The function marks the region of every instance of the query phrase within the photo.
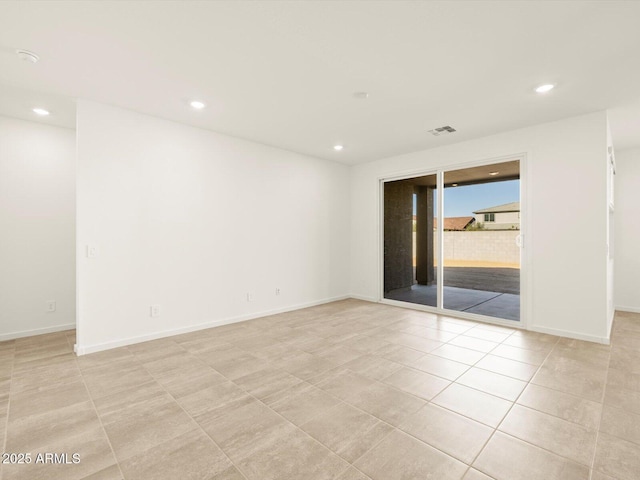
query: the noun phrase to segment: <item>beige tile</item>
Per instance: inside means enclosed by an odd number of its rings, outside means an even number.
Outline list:
[[[168,394],[165,394],[101,415],[101,419],[115,454],[119,462],[139,454],[150,448],[177,437],[195,428],[196,424]]]
[[[168,398],[165,390],[156,382],[152,381],[132,388],[93,400],[100,418],[110,415],[115,415],[119,412],[130,407],[159,399],[164,402]]]
[[[158,480],[171,480],[179,478],[185,480],[197,480],[202,478],[205,473],[207,479],[216,480],[235,478],[239,479],[243,478],[220,449],[198,428],[162,443],[120,463],[121,468],[127,480],[145,480],[149,479]],[[235,477],[231,474],[235,473]]]
[[[526,382],[502,375],[477,368],[474,367],[461,376],[461,377],[455,382],[511,401],[515,401],[526,385]]]
[[[583,375],[563,373],[549,367],[543,365],[531,381],[531,383],[560,391],[598,402],[602,400],[604,389],[604,378],[595,377],[587,373]]]
[[[114,464],[82,478],[82,480],[123,480],[123,476],[121,472],[120,468],[118,464]]]
[[[374,353],[393,362],[409,365],[416,360],[424,355],[425,352],[400,345],[393,345],[391,344],[387,347],[381,348]]]
[[[271,445],[273,439],[280,439],[284,436],[289,435],[296,430],[295,426],[278,414],[260,402],[256,401],[250,403],[227,408],[225,414],[211,420],[207,420],[200,423],[203,429],[230,458],[238,466],[238,461],[256,452],[265,445]]]
[[[13,373],[11,380],[11,388],[13,393],[25,393],[30,392],[35,395],[41,390],[56,386],[62,384],[82,380],[80,370],[77,365],[76,358],[74,354],[68,354],[56,357],[56,361],[38,367],[26,369],[19,369]]]
[[[590,480],[617,480],[614,478],[609,476],[594,470],[593,469]]]
[[[226,378],[208,366],[202,367],[200,364],[187,367],[177,371],[173,371],[162,374],[156,376],[157,383],[169,392],[174,398],[178,399],[224,382],[229,382]]]
[[[384,380],[384,382],[398,389],[422,398],[429,400],[446,388],[451,382],[418,370],[411,369],[407,367],[403,368],[392,374]]]
[[[90,398],[84,383],[81,379],[69,382],[43,389],[36,394],[28,391],[24,393],[15,394],[11,396],[9,416],[9,420],[12,421],[34,414],[36,412],[44,413],[61,408],[80,403],[87,402]]]
[[[499,345],[497,344],[499,343],[463,335],[460,335],[449,342],[449,345],[453,345],[478,351],[485,353],[489,352]]]
[[[473,365],[478,362],[481,358],[485,356],[485,353],[473,350],[448,344],[446,344],[441,347],[431,352],[434,355],[465,364],[469,365]]]
[[[153,378],[141,364],[137,363],[131,363],[127,360],[123,360],[100,367],[96,367],[83,371],[83,378],[93,399],[123,391],[148,382],[153,381]]]
[[[114,479],[112,467],[115,463],[115,459],[102,428],[93,428],[78,435],[57,439],[53,439],[36,452],[32,452],[33,462],[28,465],[2,465],[2,480],[79,480],[87,478],[101,478]],[[67,453],[70,464],[56,464],[36,462],[38,453]],[[72,462],[74,453],[79,455],[80,462],[75,464]]]
[[[256,401],[242,389],[230,381],[225,381],[214,385],[177,399],[177,401],[185,411],[199,422],[216,419],[219,416],[224,415],[227,409]]]
[[[398,480],[421,479],[456,480],[461,479],[467,469],[465,464],[418,440],[396,430],[389,435],[379,444],[354,463],[355,466],[373,480]]]
[[[625,349],[619,349],[614,347],[611,351],[609,368],[613,368],[630,373],[640,373],[640,350],[636,351]]]
[[[472,328],[473,324],[465,324],[444,320],[440,320],[430,327],[434,328],[453,333],[461,334],[464,333]]]
[[[403,368],[402,364],[394,362],[385,358],[373,355],[365,355],[343,365],[342,367],[350,370],[370,379],[377,380],[381,380],[387,377],[391,374]]]
[[[415,412],[425,404],[425,401],[414,396],[398,390],[382,383],[377,382],[357,393],[347,402],[367,412],[392,425],[397,426],[403,422],[405,418]]]
[[[587,365],[592,368],[596,368],[607,369],[610,358],[610,347],[604,345],[596,344],[589,342],[582,342],[587,345],[578,344],[578,346],[572,346],[573,344],[565,341],[562,345],[556,345],[546,361],[552,362],[557,359],[569,359]],[[574,342],[580,342],[577,340],[571,340]]]
[[[404,431],[432,446],[468,464],[472,462],[483,447],[493,432],[492,428],[437,406],[429,404],[407,418],[399,428]]]
[[[370,478],[355,468],[355,467],[351,466],[344,472],[335,479],[338,480],[370,480]]]
[[[622,439],[615,437],[603,432],[599,433],[594,464],[594,470],[613,477],[618,480],[637,480],[640,469],[640,446]]]
[[[446,389],[432,400],[432,403],[443,407],[495,428],[502,420],[512,406],[513,402],[455,383],[453,383]]]
[[[416,325],[412,325],[402,329],[403,332],[411,334],[416,336],[433,340],[443,343],[448,342],[453,339],[457,336],[457,334],[424,326]]]
[[[169,354],[158,357],[149,357],[154,359],[143,363],[144,368],[154,377],[169,376],[174,376],[185,371],[189,371],[209,369],[210,367],[193,355],[181,349],[180,353]]]
[[[308,383],[301,383],[286,390],[277,393],[265,399],[265,403],[275,411],[297,425],[305,423],[340,403],[339,399],[316,387]]]
[[[434,355],[430,354],[426,354],[411,364],[412,367],[426,372],[452,381],[456,379],[471,367],[465,364]]]
[[[303,382],[302,380],[280,369],[269,367],[239,378],[233,382],[252,395],[260,399],[264,399],[276,393],[290,388]]]
[[[488,476],[472,468],[470,468],[465,475],[462,480],[493,480]]]
[[[627,371],[621,370],[614,368],[610,368],[608,372],[607,382],[607,386],[611,386],[637,392],[640,392],[640,373],[630,373]]]
[[[88,401],[53,410],[49,410],[43,413],[36,411],[31,415],[21,417],[8,423],[6,450],[10,452],[38,452],[53,441],[61,443],[70,438],[84,435],[89,432],[101,429],[101,425],[92,403]]]
[[[275,362],[274,365],[301,379],[306,380],[314,377],[337,367],[340,363],[322,357],[304,352],[286,358],[279,362]]]
[[[368,335],[357,334],[348,339],[342,340],[341,344],[357,352],[370,355],[374,352],[391,344],[380,338],[368,336]]]
[[[142,363],[151,363],[158,360],[170,358],[176,356],[189,353],[171,338],[162,338],[155,340],[149,341],[128,346],[127,349],[133,353],[138,361]]]
[[[560,418],[581,425],[587,429],[594,430],[598,428],[602,409],[602,404],[561,392],[533,384],[529,384],[519,398],[517,403],[525,406]]]
[[[621,409],[633,413],[640,415],[640,391],[636,391],[628,390],[610,385],[607,385],[605,392],[604,403]]]
[[[375,384],[375,381],[357,373],[348,370],[344,370],[337,373],[328,375],[317,379],[317,384],[313,379],[312,382],[321,389],[338,398],[345,401],[349,401],[356,397],[361,391]]]
[[[344,364],[361,356],[361,353],[350,348],[339,344],[331,344],[330,346],[315,351],[314,354],[322,358],[333,362],[336,366]]]
[[[288,433],[283,433],[278,437],[272,437],[270,441],[257,444],[252,453],[237,461],[238,466],[249,480],[332,480],[348,468],[349,464],[338,456],[298,429],[296,429]]]
[[[443,342],[442,342],[411,334],[402,332],[396,332],[394,335],[389,337],[389,341],[424,353],[428,353],[443,345]]]
[[[500,343],[507,339],[513,332],[511,331],[497,331],[489,330],[481,326],[477,326],[469,330],[464,333],[464,336],[472,337],[493,342]]]
[[[549,353],[545,351],[534,351],[502,344],[492,350],[491,354],[505,358],[538,366],[542,364]]]
[[[580,425],[540,412],[516,404],[508,414],[500,426],[499,430],[525,441],[587,466],[591,465],[595,447],[596,431],[587,429]]]
[[[531,379],[536,372],[538,367],[525,363],[512,360],[489,354],[479,361],[475,366],[475,367],[501,374],[527,382]]]
[[[240,349],[235,348],[228,350],[214,358],[208,357],[206,362],[224,376],[232,380],[260,370],[265,365],[263,360]]]
[[[589,468],[517,439],[500,432],[496,432],[475,461],[473,467],[497,480],[529,480],[533,479],[548,480],[589,480]]]
[[[301,428],[321,443],[351,463],[360,457],[392,431],[392,427],[374,417],[346,404],[341,403],[317,416],[311,420],[301,425]]]
[[[502,343],[505,345],[541,352],[550,352],[558,341],[558,337],[556,337],[549,335],[532,332],[522,331],[517,331]]]
[[[108,366],[114,362],[127,360],[131,363],[139,363],[134,354],[127,349],[127,347],[113,349],[81,356],[77,358],[78,366],[83,370],[91,369],[91,368]]]
[[[600,431],[617,437],[636,444],[640,446],[640,416],[608,405],[604,405],[600,427]]]

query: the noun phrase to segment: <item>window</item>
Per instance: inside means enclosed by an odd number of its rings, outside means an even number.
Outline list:
[[[495,214],[493,213],[488,213],[484,214],[484,221],[487,222],[494,222],[495,220]]]

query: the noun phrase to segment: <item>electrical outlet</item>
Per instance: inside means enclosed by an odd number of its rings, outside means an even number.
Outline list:
[[[150,308],[150,316],[153,317],[159,317],[161,313],[161,309],[160,305],[151,305]]]
[[[247,300],[247,302],[251,302],[254,301],[254,294],[252,292],[248,292],[246,296]]]
[[[96,245],[87,245],[86,248],[86,254],[87,258],[96,258],[99,254],[99,247]]]
[[[278,296],[279,296],[281,292],[280,288],[276,287],[275,291],[275,295]]]
[[[56,310],[56,301],[48,301],[47,303],[47,307],[46,311],[49,313],[55,312]]]

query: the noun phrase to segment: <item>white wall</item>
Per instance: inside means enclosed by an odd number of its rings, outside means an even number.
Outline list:
[[[75,131],[4,117],[0,117],[0,340],[32,335],[75,327]],[[46,313],[48,301],[56,301],[56,312]]]
[[[344,297],[348,294],[349,256],[349,172],[348,167],[112,107],[84,101],[78,103],[78,350],[80,354],[153,338]],[[99,254],[94,258],[86,258],[86,245],[98,246]],[[161,305],[161,315],[151,319],[149,310],[152,304]],[[247,292],[254,294],[254,302],[247,302]],[[275,296],[275,288],[281,288],[281,296]]]
[[[615,205],[614,219],[615,237],[614,247],[615,257],[615,305],[618,310],[640,312],[640,149],[616,152]]]
[[[523,271],[523,288],[529,292],[526,306],[527,328],[555,334],[604,342],[608,339],[606,304],[606,213],[607,119],[604,111],[438,148],[385,159],[357,166],[352,169],[351,190],[352,219],[351,224],[351,294],[359,297],[378,301],[380,280],[379,178],[432,171],[440,167],[450,167],[481,160],[510,159],[521,153],[526,154],[525,191],[522,215],[525,243]]]

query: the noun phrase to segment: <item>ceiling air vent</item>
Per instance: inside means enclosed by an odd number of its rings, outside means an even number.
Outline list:
[[[452,133],[457,131],[452,127],[447,125],[442,127],[436,128],[428,131],[433,135],[436,136],[444,135]]]

